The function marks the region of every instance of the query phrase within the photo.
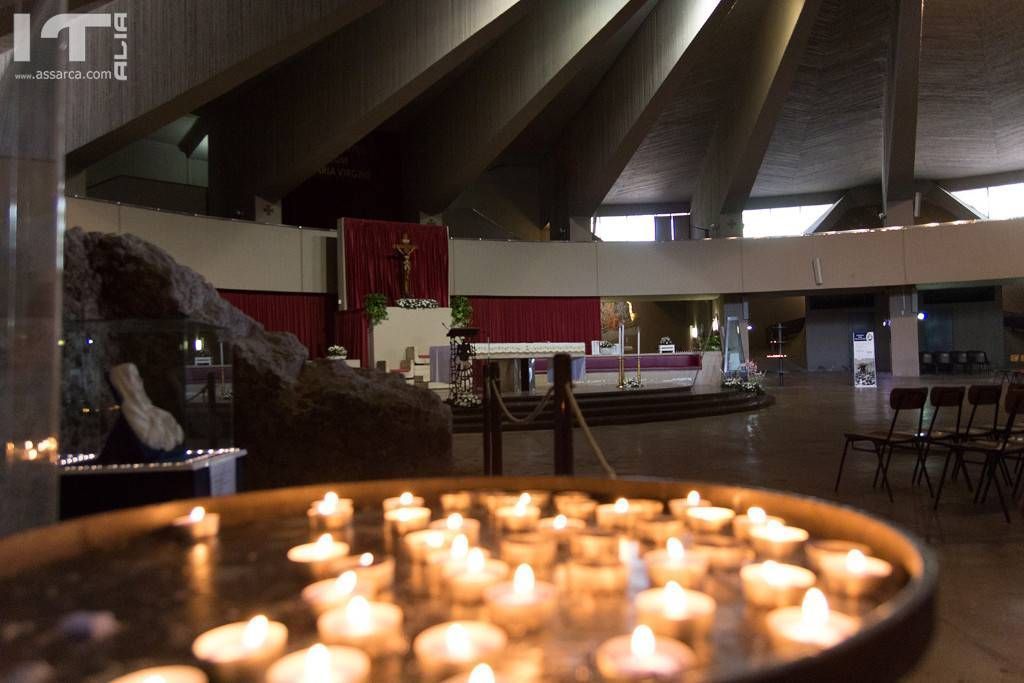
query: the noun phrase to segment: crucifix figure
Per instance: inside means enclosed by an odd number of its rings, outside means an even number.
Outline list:
[[[402,285],[401,292],[403,298],[411,298],[410,287],[411,261],[411,254],[415,251],[417,247],[411,243],[408,234],[403,234],[399,244],[394,245],[395,249],[402,258]]]

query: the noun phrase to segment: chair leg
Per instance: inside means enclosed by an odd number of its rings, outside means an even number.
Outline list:
[[[845,461],[850,443],[848,439],[844,446],[843,452],[839,466],[834,488],[834,492],[838,492],[838,490]]]
[[[890,502],[894,502],[894,499],[887,475],[888,468],[891,461],[894,449],[890,446],[888,451],[888,455],[883,460],[881,454],[879,455],[880,463],[882,484],[888,495]]]
[[[991,470],[992,468],[990,479],[994,481],[1000,503],[1006,522],[1011,524],[1011,520],[1006,502],[1000,482],[997,473],[995,472],[996,460],[1002,465],[1002,457],[997,455],[998,456],[993,456],[994,461]]]
[[[946,455],[934,501],[933,510],[937,511],[948,469],[950,459],[953,454],[953,450],[951,448]]]

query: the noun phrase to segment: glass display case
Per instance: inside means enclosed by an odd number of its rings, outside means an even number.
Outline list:
[[[233,402],[231,348],[224,328],[186,319],[125,319],[113,320],[66,321],[60,345],[63,356],[61,430],[60,446],[65,458],[86,458],[95,464],[117,464],[187,459],[191,451],[229,448],[233,446]],[[118,424],[121,415],[120,398],[111,381],[110,369],[124,363],[135,364],[147,395],[153,405],[170,413],[184,432],[184,443],[168,451],[133,453],[117,440]]]

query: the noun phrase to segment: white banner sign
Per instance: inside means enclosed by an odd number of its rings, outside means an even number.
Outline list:
[[[855,387],[877,387],[877,381],[875,355],[874,334],[871,330],[866,332],[853,332],[853,378]]]

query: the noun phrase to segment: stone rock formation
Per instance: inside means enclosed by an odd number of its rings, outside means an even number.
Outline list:
[[[189,319],[227,329],[233,350],[234,443],[250,452],[245,464],[245,483],[249,489],[336,480],[437,475],[451,472],[451,411],[433,392],[407,385],[402,379],[376,370],[354,369],[333,361],[307,362],[308,350],[291,333],[267,332],[260,324],[226,302],[203,276],[175,262],[166,252],[130,234],[102,234],[74,228],[65,233],[64,314],[66,321],[125,319]]]

